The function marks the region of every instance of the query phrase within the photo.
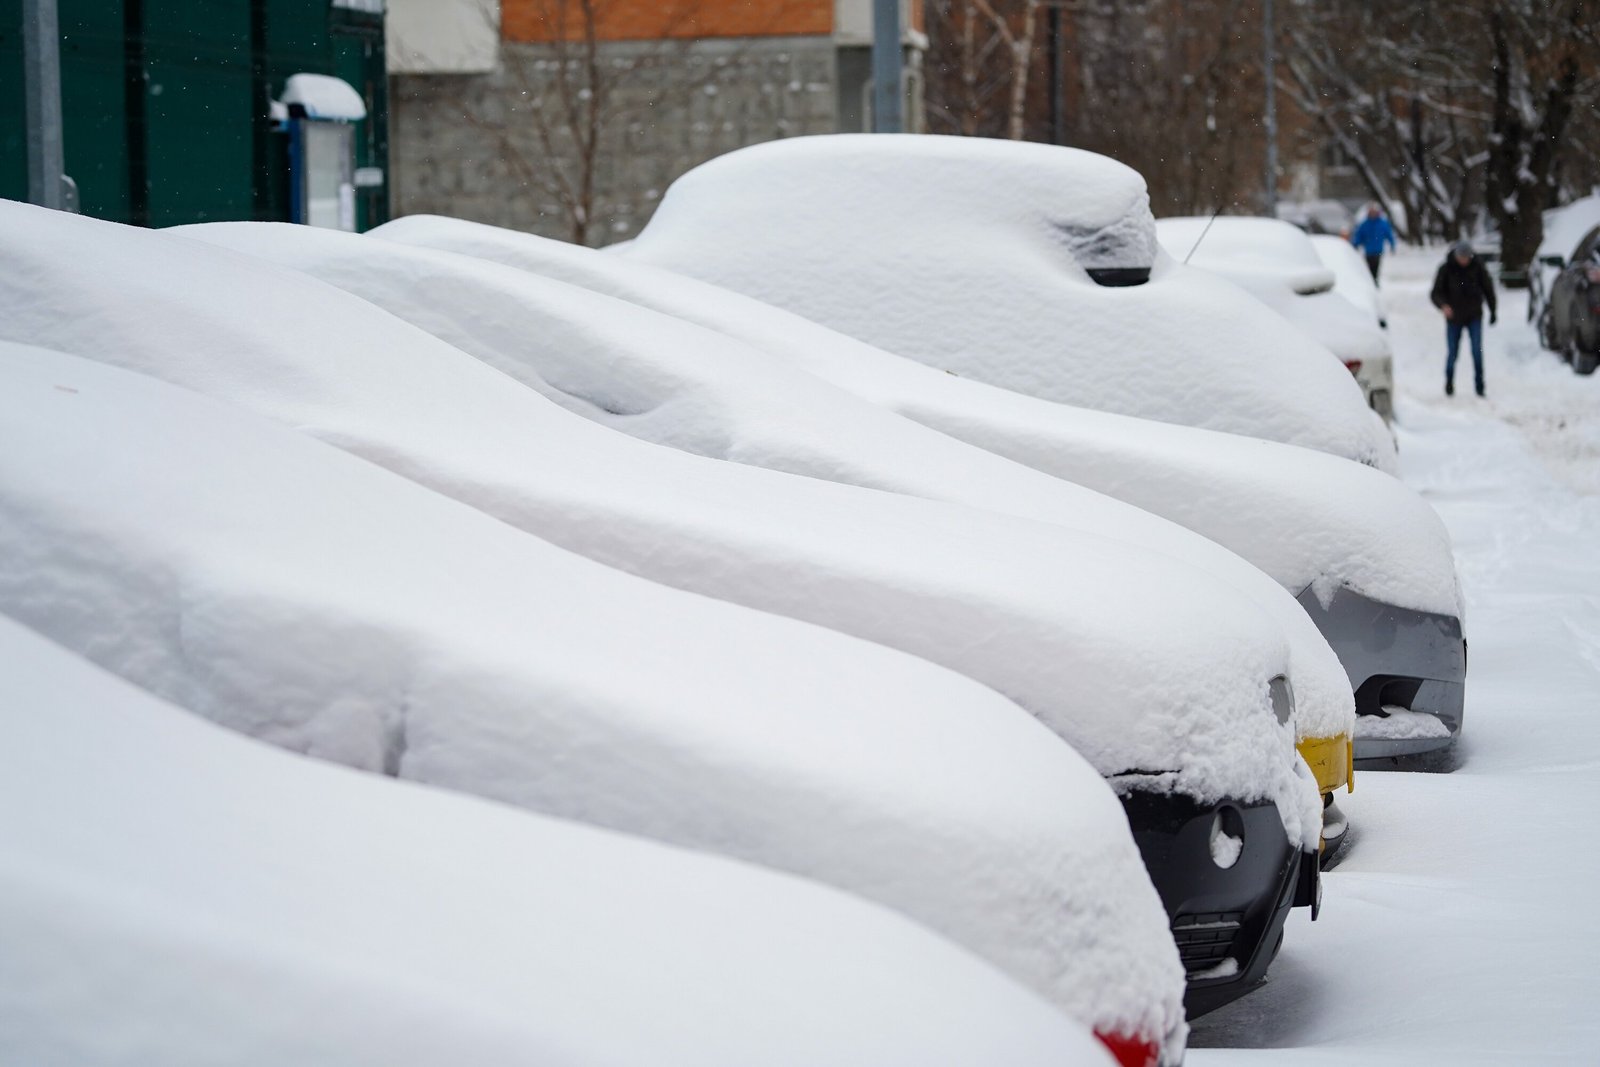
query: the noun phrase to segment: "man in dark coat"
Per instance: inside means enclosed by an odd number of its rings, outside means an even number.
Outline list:
[[[1467,241],[1459,241],[1436,274],[1431,294],[1432,303],[1442,311],[1447,323],[1446,395],[1454,395],[1453,378],[1462,332],[1468,332],[1474,368],[1476,394],[1485,396],[1482,347],[1483,309],[1487,304],[1491,326],[1497,321],[1496,296],[1491,278]]]

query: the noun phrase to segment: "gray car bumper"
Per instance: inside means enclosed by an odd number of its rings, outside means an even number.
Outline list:
[[[1358,719],[1355,743],[1355,759],[1368,760],[1416,755],[1445,748],[1454,742],[1462,728],[1467,652],[1459,617],[1394,607],[1341,588],[1325,608],[1308,588],[1298,599],[1343,664],[1355,694]],[[1402,717],[1385,722],[1386,709],[1404,709],[1418,729],[1391,729]]]

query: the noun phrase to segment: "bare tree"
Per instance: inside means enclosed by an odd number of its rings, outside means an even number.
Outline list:
[[[925,61],[928,123],[932,132],[1024,138],[1030,78],[1034,62],[1040,0],[931,0],[926,11],[931,52]]]
[[[650,208],[636,199],[658,195],[675,175],[700,160],[759,137],[780,136],[787,132],[775,98],[761,115],[746,109],[736,130],[699,117],[746,60],[746,49],[736,41],[709,57],[698,48],[699,0],[672,0],[649,10],[654,17],[647,35],[637,33],[638,4],[625,0],[524,0],[516,9],[524,42],[504,42],[500,65],[510,93],[464,95],[448,102],[494,146],[494,163],[505,168],[514,185],[505,195],[537,198],[536,214],[559,216],[566,237],[576,243],[604,243]],[[677,120],[671,128],[688,130],[693,139],[675,147],[671,161],[659,162],[660,172],[639,178],[641,139],[665,123],[669,111]],[[750,24],[753,35],[783,19],[795,0],[780,0]],[[620,23],[633,18],[625,35]]]
[[[1144,173],[1158,213],[1186,213],[1255,202],[1263,141],[1260,123],[1259,21],[1248,0],[1075,0],[1062,4],[1065,27],[1063,50],[1078,107],[1067,125],[1070,143],[1116,157]],[[1048,63],[1036,33],[1041,0],[928,0],[929,52],[925,63],[929,125],[934,132],[1051,140],[1049,85],[1033,73]]]
[[[1596,72],[1596,50],[1600,42],[1595,23],[1600,19],[1600,4],[1584,0],[1484,0],[1492,55],[1492,117],[1489,136],[1486,203],[1500,230],[1502,263],[1514,271],[1526,271],[1543,239],[1543,210],[1555,203],[1559,191],[1557,183],[1565,136],[1578,106],[1592,107],[1600,97],[1600,78]]]
[[[1456,237],[1472,228],[1475,219],[1486,215],[1500,230],[1504,266],[1512,275],[1525,269],[1542,238],[1542,211],[1578,189],[1562,189],[1565,159],[1594,139],[1594,104],[1600,100],[1600,49],[1596,48],[1600,5],[1593,0],[1471,0],[1467,3],[1378,6],[1358,0],[1328,0],[1301,8],[1292,29],[1287,88],[1299,106],[1356,167],[1374,198],[1396,207],[1407,237]]]

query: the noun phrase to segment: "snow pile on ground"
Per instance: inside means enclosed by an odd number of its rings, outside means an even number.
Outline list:
[[[1523,316],[1524,292],[1504,292],[1499,325],[1486,329],[1488,399],[1442,393],[1444,323],[1426,296],[1445,249],[1403,250],[1387,263],[1381,292],[1394,339],[1404,477],[1440,510],[1455,542],[1473,624],[1467,729],[1456,746],[1457,768],[1447,774],[1364,774],[1348,803],[1356,837],[1325,887],[1330,906],[1313,926],[1295,918],[1266,987],[1196,1023],[1192,1066],[1364,1064],[1379,1067],[1443,1062],[1494,1067],[1512,1063],[1592,1064],[1600,1044],[1600,974],[1593,962],[1600,947],[1586,889],[1600,880],[1600,855],[1591,846],[1600,731],[1600,558],[1595,553],[1600,497],[1578,495],[1570,441],[1600,428],[1600,389],[1543,352]],[[1525,418],[1542,407],[1548,419]]]
[[[371,236],[473,255],[567,281],[717,330],[927,426],[1066,480],[1087,486],[1175,521],[1235,551],[1296,595],[1312,586],[1326,598],[1342,586],[1379,601],[1424,611],[1460,614],[1449,539],[1435,514],[1414,492],[1389,476],[1310,450],[1057,404],[939,372],[724,288],[627,258],[486,225],[431,216],[411,216],[379,227]],[[1032,498],[1035,516],[1073,526],[1063,509],[1044,511],[1067,491],[1058,487],[1053,497],[989,466],[970,478],[972,459],[955,464],[925,439],[916,446],[940,457],[939,488],[911,488],[902,474],[893,487],[1022,514]],[[1122,535],[1133,543],[1174,552],[1153,538],[1157,525],[1127,521]],[[1081,495],[1070,507],[1089,522],[1106,498]]]
[[[1375,319],[1336,291],[1336,272],[1325,263],[1307,234],[1286,222],[1265,218],[1238,217],[1161,218],[1155,222],[1160,242],[1170,255],[1183,260],[1186,249],[1196,249],[1186,262],[1240,286],[1342,360],[1380,359],[1389,355],[1387,342]]]
[[[1145,512],[955,440],[809,375],[779,356],[692,323],[561,282],[476,258],[306,227],[250,223],[226,223],[186,228],[178,232],[295,267],[363,297],[598,421],[641,438],[719,458],[1039,519],[1161,553],[1200,567],[1250,595],[1278,619],[1294,643],[1295,694],[1303,737],[1329,737],[1350,731],[1353,709],[1346,675],[1298,603],[1260,571],[1201,537]],[[608,266],[634,267],[591,251],[530,236],[529,241],[581,251]],[[1230,515],[1251,512],[1247,501],[1235,503]],[[723,299],[745,300],[720,290]]]
[[[644,232],[619,253],[742,291],[894,352],[945,370],[1044,398],[1109,411],[1300,444],[1380,466],[1393,465],[1393,445],[1348,373],[1318,345],[1260,312],[1249,296],[1201,271],[1186,268],[1156,251],[1149,283],[1125,288],[1101,287],[1084,272],[1093,267],[1151,267],[1152,226],[1143,182],[1136,173],[1092,154],[1065,148],[973,138],[856,136],[790,138],[736,151],[701,165],[674,182]]]
[[[329,285],[196,241],[15,205],[0,205],[0,219],[15,239],[0,250],[0,333],[137,369],[245,406],[307,431],[593,559],[699,592],[815,622],[920,655],[991,685],[1038,716],[1107,776],[1150,770],[1139,782],[1202,800],[1273,798],[1293,842],[1317,840],[1315,797],[1292,753],[1293,732],[1272,713],[1269,680],[1292,672],[1288,642],[1278,623],[1242,595],[1193,568],[1100,538],[980,511],[710,460],[636,441],[578,417],[448,345]]]
[[[300,752],[817,877],[890,905],[971,948],[1100,1029],[1160,1038],[1178,1024],[1182,971],[1118,803],[1094,770],[1029,716],[982,686],[914,658],[825,630],[658,586],[581,559],[317,441],[152,379],[39,349],[0,344],[0,435],[13,446],[0,456],[0,604],[6,612],[144,688],[228,726]]]
[[[9,1064],[307,1067],[377,1063],[399,1067],[469,1063],[548,1067],[727,1064],[1106,1064],[1104,1052],[1072,1022],[976,960],[892,913],[796,878],[303,760],[222,732],[104,673],[3,617],[0,621],[0,917],[0,1059]]]

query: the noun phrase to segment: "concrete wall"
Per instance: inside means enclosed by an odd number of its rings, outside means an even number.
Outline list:
[[[615,85],[612,117],[603,125],[593,168],[594,210],[585,240],[594,246],[623,240],[640,231],[672,179],[699,163],[747,144],[804,134],[833,132],[837,127],[837,81],[834,47],[828,37],[781,37],[645,43],[621,42],[601,46],[601,68]],[[499,69],[484,75],[403,75],[392,78],[391,163],[395,214],[446,214],[572,240],[572,209],[558,190],[577,188],[584,172],[555,89],[559,59],[549,45],[504,43]]]

